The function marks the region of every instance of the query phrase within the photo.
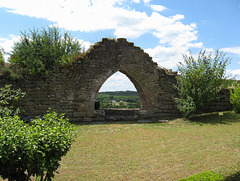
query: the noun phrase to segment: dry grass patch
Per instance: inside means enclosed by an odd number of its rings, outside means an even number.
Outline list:
[[[224,168],[233,166],[239,164],[240,152],[240,116],[232,113],[228,113],[223,116],[215,115],[206,116],[205,118],[197,118],[192,122],[181,119],[174,120],[168,123],[150,123],[146,124],[128,123],[99,124],[81,125],[77,125],[78,136],[69,153],[63,158],[59,172],[55,179],[56,181],[61,180],[169,180],[176,180],[201,172],[209,170],[219,170],[223,173]]]

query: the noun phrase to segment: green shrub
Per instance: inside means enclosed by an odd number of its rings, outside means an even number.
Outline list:
[[[4,56],[3,58],[4,52],[4,51],[1,47],[0,50],[0,70],[2,66],[3,67],[5,62],[4,61]]]
[[[176,101],[177,106],[184,116],[188,117],[188,116],[193,114],[202,112],[205,107],[212,101],[219,97],[219,93],[223,88],[227,87],[227,83],[225,74],[226,72],[226,66],[230,60],[229,58],[225,58],[225,54],[221,53],[222,52],[217,51],[213,57],[211,53],[208,54],[204,51],[199,52],[197,60],[194,57],[190,51],[190,56],[186,55],[183,55],[184,63],[179,63],[178,70],[180,74],[177,78],[177,83],[176,88],[178,92],[179,97],[175,98],[175,103]]]
[[[30,141],[28,135],[28,130],[26,125],[20,118],[16,116],[17,117],[0,117],[0,172],[0,176],[4,179],[8,178],[10,180],[26,180],[26,176],[24,172],[29,166],[27,163],[29,158],[28,157],[28,152],[30,144]]]
[[[196,110],[196,106],[191,97],[187,96],[187,98],[185,99],[179,98],[175,98],[175,102],[177,105],[177,107],[181,113],[183,113],[184,116],[188,118],[190,118],[194,115],[193,114]]]
[[[74,38],[70,37],[68,33],[61,33],[59,29],[55,27],[48,27],[47,29],[43,28],[41,31],[33,29],[29,33],[21,32],[21,37],[20,41],[14,44],[12,53],[9,61],[14,65],[18,65],[30,74],[46,74],[53,69],[56,65],[69,64],[73,61],[74,57],[79,54],[81,50],[81,46],[79,42]]]
[[[178,180],[181,181],[224,181],[224,176],[220,174],[218,174],[214,172],[210,171],[206,171],[206,172],[201,173],[185,178]]]
[[[50,111],[49,113],[43,116],[43,118],[37,118],[31,121],[30,125],[21,120],[18,116],[12,117],[0,117],[0,175],[3,179],[16,180],[30,180],[30,176],[37,177],[41,177],[41,180],[43,180],[45,175],[45,180],[51,180],[54,176],[54,174],[59,166],[59,162],[64,155],[68,152],[73,141],[74,135],[74,131],[73,127],[63,115]]]
[[[233,90],[230,90],[230,101],[233,106],[233,107],[235,111],[235,112],[240,113],[240,87],[237,82],[234,84]]]
[[[19,99],[24,97],[27,94],[23,92],[22,93],[21,89],[15,90],[11,88],[11,85],[5,85],[5,87],[1,88],[0,89],[0,116],[6,115],[10,116],[17,115],[21,113],[20,109],[18,107],[18,103]]]

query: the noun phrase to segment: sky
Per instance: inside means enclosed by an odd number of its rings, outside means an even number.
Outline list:
[[[99,41],[103,38],[125,38],[129,41],[140,47],[153,58],[153,61],[157,62],[159,66],[169,69],[177,70],[177,63],[183,61],[182,54],[187,54],[189,50],[196,54],[201,50],[205,50],[214,52],[218,49],[226,53],[226,57],[231,57],[231,64],[227,66],[227,73],[240,81],[240,0],[0,0],[0,48],[4,48],[5,52],[10,52],[14,42],[17,42],[22,31],[28,31],[34,28],[40,29],[49,26],[57,26],[63,31],[68,31],[70,35],[77,38],[86,49]],[[117,72],[105,82],[100,91],[135,90],[134,86],[124,74]]]

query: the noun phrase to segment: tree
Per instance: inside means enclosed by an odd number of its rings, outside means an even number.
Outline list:
[[[4,66],[4,57],[3,54],[4,56],[4,51],[1,47],[0,49],[0,67]]]
[[[233,106],[235,112],[240,113],[240,86],[236,81],[233,88],[233,89],[230,90],[230,101]]]
[[[10,62],[14,65],[18,65],[28,72],[30,74],[46,74],[53,69],[56,65],[67,64],[71,63],[73,61],[73,57],[80,53],[81,49],[80,43],[75,39],[71,37],[67,32],[63,33],[56,27],[48,27],[47,29],[43,28],[41,31],[34,29],[27,33],[25,32],[21,32],[21,36],[20,41],[14,44],[13,49],[10,56]]]
[[[227,86],[226,73],[226,67],[230,61],[230,58],[225,58],[225,54],[217,50],[214,56],[212,56],[212,53],[206,54],[206,51],[200,51],[196,61],[191,52],[189,56],[185,54],[183,55],[184,63],[179,62],[178,70],[180,74],[177,78],[177,83],[176,88],[178,92],[179,95],[180,96],[174,99],[180,112],[182,112],[185,117],[191,117],[194,113],[198,113],[202,112],[205,107],[212,101],[219,98],[219,92]]]

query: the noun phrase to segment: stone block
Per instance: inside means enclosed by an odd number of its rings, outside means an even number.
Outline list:
[[[87,116],[85,115],[87,114],[85,114],[82,112],[73,112],[73,118],[79,118]]]
[[[94,116],[105,116],[105,111],[103,110],[94,110]]]

